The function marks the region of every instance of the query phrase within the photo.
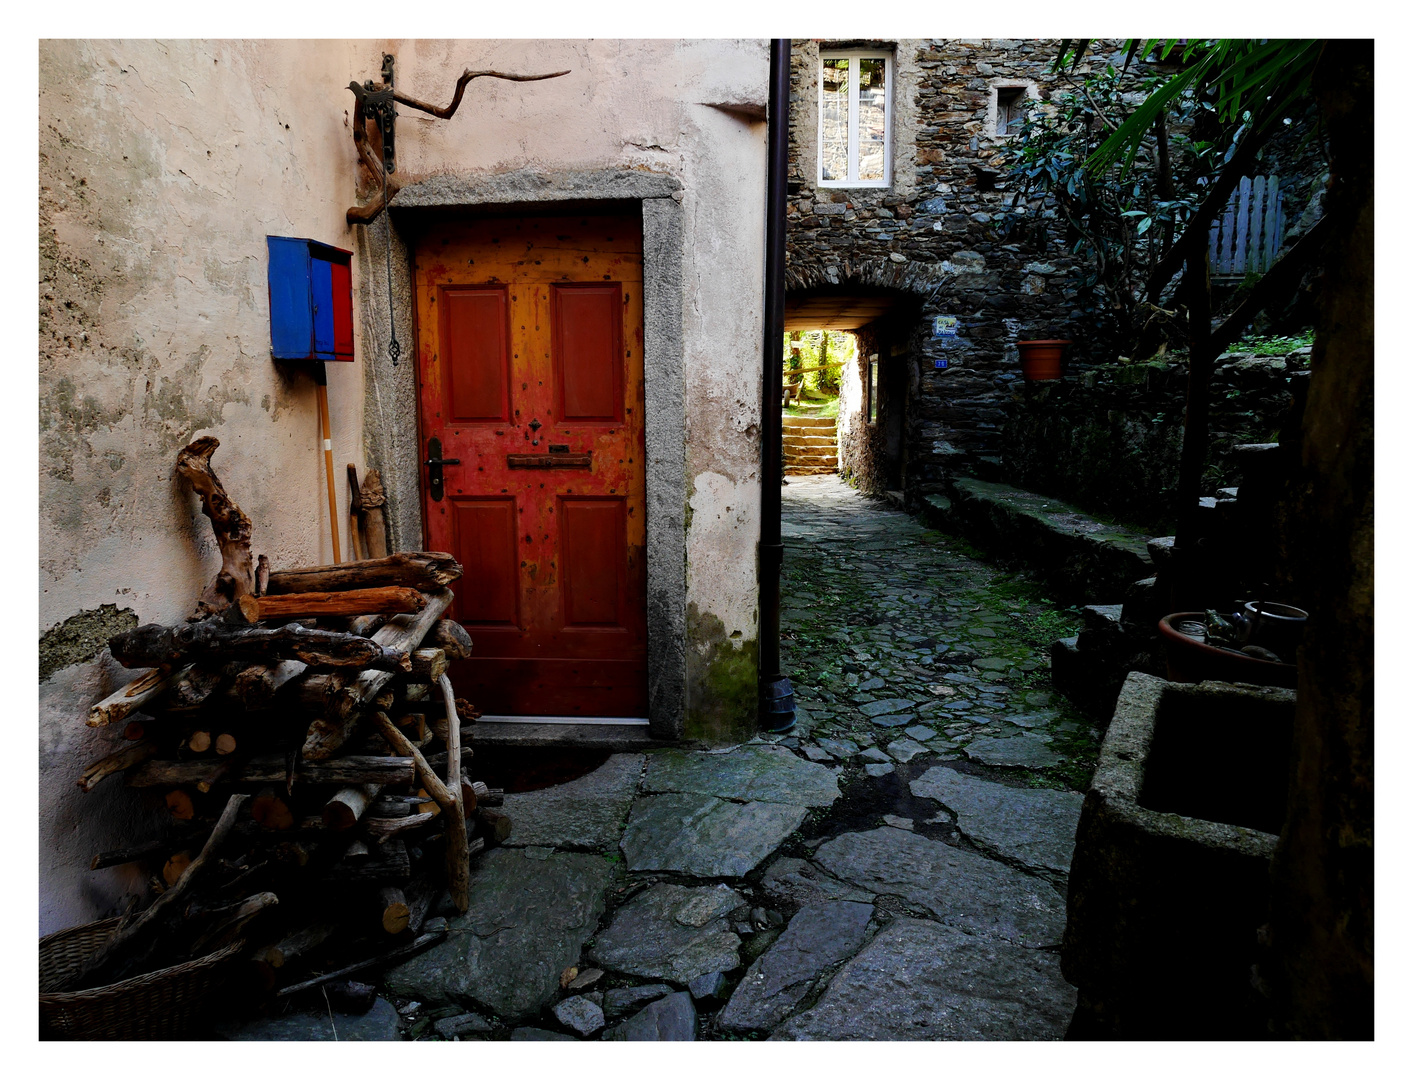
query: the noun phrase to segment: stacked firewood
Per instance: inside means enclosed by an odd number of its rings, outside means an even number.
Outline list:
[[[87,792],[107,776],[125,772],[127,784],[159,794],[174,824],[167,839],[94,857],[93,868],[143,862],[151,869],[156,901],[127,918],[107,946],[70,983],[71,990],[94,986],[190,959],[235,941],[245,942],[266,985],[289,981],[293,960],[341,934],[348,950],[377,943],[404,952],[442,896],[459,912],[469,905],[469,860],[482,847],[504,840],[510,827],[497,793],[470,779],[472,707],[456,697],[447,673],[449,662],[470,656],[471,641],[458,622],[443,617],[462,569],[449,554],[430,552],[399,553],[337,565],[274,571],[250,554],[251,525],[210,468],[217,440],[204,437],[182,450],[177,471],[199,495],[222,552],[222,569],[183,626],[145,625],[110,639],[115,660],[142,673],[89,711],[89,726],[121,726],[127,745],[90,766],[78,783]]]

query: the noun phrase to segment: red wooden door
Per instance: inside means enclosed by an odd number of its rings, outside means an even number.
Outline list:
[[[452,668],[454,687],[485,715],[631,717],[647,716],[641,225],[635,217],[500,219],[444,224],[417,245],[415,261],[422,451],[439,439],[442,457],[461,460],[443,467],[444,488],[439,499],[424,465],[424,512],[428,547],[453,552],[464,568],[454,611],[473,637],[475,656]]]

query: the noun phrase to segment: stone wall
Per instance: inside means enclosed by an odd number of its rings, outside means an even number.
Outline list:
[[[1031,338],[1070,338],[1069,370],[1077,374],[1105,360],[1076,310],[1073,284],[1080,269],[1066,251],[1059,227],[1027,229],[1025,238],[1007,239],[996,226],[1014,196],[1004,178],[1003,152],[1007,137],[995,135],[995,90],[1012,87],[1044,102],[1066,84],[1049,70],[1061,44],[1056,40],[974,39],[905,39],[854,42],[809,40],[792,42],[792,95],[786,287],[793,294],[882,290],[905,296],[920,313],[907,330],[907,421],[900,467],[910,503],[944,488],[949,471],[978,472],[1007,451],[1005,431],[1021,383],[1016,341]],[[828,188],[817,184],[820,50],[841,46],[889,50],[894,53],[892,182],[888,188]],[[1310,187],[1311,146],[1287,138],[1271,150],[1273,161],[1295,187]],[[1089,62],[1123,64],[1121,42],[1104,42]],[[1127,384],[1115,384],[1108,393],[1119,410],[1142,414],[1148,402],[1121,403]],[[1163,444],[1173,436],[1164,425],[1182,409],[1155,405]],[[955,336],[935,337],[933,318],[940,315],[955,318]],[[1135,444],[1135,431],[1121,431],[1110,456],[1121,456]],[[1303,208],[1293,188],[1286,204],[1292,222]],[[1054,220],[1053,209],[1032,210],[1040,225]],[[1136,445],[1148,446],[1155,438],[1145,435]]]
[[[795,41],[792,50],[791,156],[789,182],[787,288],[793,292],[866,287],[894,290],[925,302],[908,344],[911,396],[906,435],[906,483],[910,496],[940,489],[949,463],[999,452],[1005,404],[1019,368],[1014,341],[1035,336],[1068,336],[1080,341],[1076,358],[1084,359],[1083,334],[1071,324],[1066,283],[1074,262],[1061,252],[1003,240],[993,224],[1011,195],[997,179],[1004,140],[994,136],[993,87],[1020,85],[1034,96],[1047,97],[1055,78],[1048,73],[1058,41],[908,39],[860,44],[895,50],[892,183],[888,188],[824,188],[817,185],[818,76],[820,48],[849,43]],[[958,318],[957,337],[933,339],[930,317],[940,314]],[[947,358],[945,370],[933,366],[937,357]]]
[[[1008,401],[998,478],[1009,484],[1070,501],[1092,512],[1105,513],[1155,534],[1171,533],[1172,498],[1176,488],[1185,405],[1187,366],[1184,360],[1161,363],[1103,364],[1057,382],[1016,383]],[[1309,347],[1282,357],[1261,357],[1239,352],[1224,354],[1217,362],[1210,394],[1210,438],[1202,494],[1214,495],[1219,487],[1240,485],[1231,450],[1237,444],[1275,441],[1292,403],[1294,384],[1308,378]]]

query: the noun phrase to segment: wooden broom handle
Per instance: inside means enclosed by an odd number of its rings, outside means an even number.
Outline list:
[[[333,465],[332,440],[328,404],[326,375],[323,362],[319,362],[316,380],[317,397],[324,457],[331,530],[333,560],[335,564],[342,563],[339,532]]]

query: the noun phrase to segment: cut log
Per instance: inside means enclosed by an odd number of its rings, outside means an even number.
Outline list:
[[[254,920],[279,903],[276,893],[266,891],[249,897],[239,903],[218,911],[205,913],[211,924],[192,944],[183,954],[188,958],[196,958],[210,953],[231,944],[246,928]]]
[[[293,593],[324,592],[387,586],[405,586],[425,592],[438,591],[461,577],[462,569],[451,554],[440,552],[402,552],[382,558],[350,563],[297,568],[271,573],[269,595]]]
[[[342,831],[352,828],[362,817],[381,790],[381,785],[373,784],[344,786],[330,798],[323,808],[322,820],[326,828],[335,831]]]
[[[227,777],[234,763],[228,761],[218,761],[215,768],[207,775],[196,781],[194,785],[198,792],[204,794],[209,793],[216,784]]]
[[[265,787],[251,801],[251,818],[263,828],[278,831],[286,831],[293,827],[295,820],[294,815],[288,804],[278,791],[272,787]]]
[[[147,760],[156,754],[159,745],[153,740],[146,740],[127,746],[106,756],[88,767],[76,783],[84,793],[90,792],[102,779]]]
[[[189,670],[189,666],[176,671],[164,668],[158,668],[139,675],[125,686],[91,707],[86,724],[91,727],[103,726],[122,721],[165,691],[174,679]]]
[[[385,886],[378,891],[378,901],[381,912],[381,926],[389,934],[398,934],[407,928],[410,920],[410,908],[402,890],[394,886]]]
[[[364,548],[371,560],[387,557],[389,550],[386,520],[384,510],[386,498],[379,471],[371,468],[365,476],[360,493],[360,506],[362,519]]]
[[[271,570],[268,558],[264,553],[258,557],[256,569],[254,594],[258,597],[264,596],[268,591]]]
[[[349,493],[348,504],[351,558],[356,562],[367,558],[361,535],[361,498],[356,465],[349,462],[346,466]]]
[[[391,838],[414,832],[428,825],[438,817],[437,813],[428,812],[397,817],[369,817],[364,819],[364,827],[367,835],[380,844]]]
[[[209,750],[212,744],[211,732],[204,730],[199,730],[192,733],[187,742],[188,748],[197,753],[204,753]]]
[[[335,924],[321,921],[302,927],[289,933],[273,944],[256,950],[255,956],[278,969],[293,960],[312,951],[326,942],[335,932]]]
[[[176,469],[201,499],[203,512],[210,520],[222,557],[222,569],[198,601],[197,614],[202,615],[223,611],[235,600],[254,593],[255,579],[251,547],[252,523],[228,495],[211,467],[211,457],[220,444],[216,437],[206,436],[193,441],[178,454]]]
[[[123,739],[130,741],[139,741],[143,739],[146,733],[146,725],[141,721],[131,721],[124,727],[123,734]]]
[[[287,660],[274,664],[257,664],[246,668],[237,675],[231,691],[247,710],[260,711],[270,708],[275,702],[276,696],[283,687],[307,671],[307,665],[297,660]]]
[[[455,794],[447,788],[419,752],[383,712],[373,714],[378,725],[391,745],[401,753],[412,758],[421,783],[446,814],[447,851],[446,856],[448,887],[454,904],[459,912],[464,913],[469,909],[469,839],[459,800],[459,781]],[[455,770],[451,775],[460,779],[459,741],[451,747],[451,757]],[[449,688],[449,684],[443,676],[443,684]],[[460,726],[453,725],[458,735]]]
[[[176,842],[170,839],[152,841],[131,847],[97,854],[91,859],[90,870],[97,870],[141,860],[170,851]]]
[[[351,732],[352,722],[358,712],[380,694],[393,676],[386,670],[364,670],[355,680],[344,682],[341,676],[319,681],[326,710],[311,723],[302,752],[304,758],[314,761],[328,759],[343,746]],[[449,589],[428,597],[427,607],[417,614],[395,616],[369,640],[385,650],[406,656],[417,647],[430,628],[451,603],[453,597]]]
[[[364,851],[351,859],[348,854],[323,873],[323,880],[333,882],[403,883],[411,878],[411,863],[405,844],[401,840],[394,838],[374,851],[363,844]]]
[[[162,894],[150,907],[120,929],[99,949],[94,952],[70,978],[64,981],[63,989],[78,989],[115,982],[124,974],[125,961],[136,953],[144,941],[159,930],[165,917],[180,910],[180,904],[200,878],[233,827],[242,805],[249,796],[237,794],[231,796],[210,837],[175,885]]]
[[[449,659],[456,660],[471,658],[473,645],[471,637],[462,624],[452,619],[442,619],[436,623],[428,637],[426,644],[444,649]]]
[[[216,737],[214,745],[217,754],[223,756],[229,755],[235,751],[237,747],[237,740],[234,735],[227,733],[222,733]]]
[[[109,647],[116,660],[127,667],[175,665],[208,657],[218,657],[264,663],[293,659],[314,667],[372,669],[384,672],[406,671],[411,667],[406,648],[400,652],[384,649],[378,641],[349,634],[311,629],[295,624],[274,628],[240,626],[217,617],[175,627],[148,624],[110,638]]]
[[[303,982],[286,987],[277,992],[277,997],[285,997],[317,987],[323,984],[344,978],[353,973],[373,967],[385,965],[412,955],[430,945],[442,941],[446,936],[445,930],[439,932],[423,934],[409,944]]]
[[[412,704],[424,700],[430,693],[432,686],[428,683],[406,683],[402,689],[402,700],[406,703]]]
[[[194,784],[228,770],[224,777],[232,783],[286,783],[287,765],[284,755],[268,755],[235,764],[216,758],[185,761],[148,761],[129,772],[127,782],[131,787],[145,787]],[[413,764],[409,757],[361,756],[347,756],[325,762],[300,762],[295,771],[294,780],[307,783],[344,785],[361,783],[410,784],[416,779]]]
[[[198,663],[174,678],[163,695],[154,704],[163,712],[192,712],[201,709],[225,679],[227,665],[221,661],[214,660]]]
[[[350,633],[365,637],[370,637],[387,622],[387,616],[382,614],[358,615],[350,619],[348,627]]]
[[[415,679],[424,680],[430,683],[438,681],[448,671],[448,658],[444,649],[423,647],[412,652],[411,657],[412,662],[411,675]]]
[[[476,812],[477,832],[491,846],[502,844],[509,838],[512,828],[512,822],[508,815],[499,810],[479,806]]]
[[[175,789],[166,795],[165,802],[171,817],[180,821],[190,821],[195,815],[195,805],[191,796],[183,790]]]
[[[352,616],[375,614],[404,614],[418,612],[426,606],[426,595],[418,590],[400,586],[384,586],[336,592],[293,593],[260,598],[258,602],[258,614],[260,620],[286,618]]]
[[[475,787],[466,772],[463,770],[460,778],[462,807],[465,814],[469,816],[478,808],[479,800]]]

